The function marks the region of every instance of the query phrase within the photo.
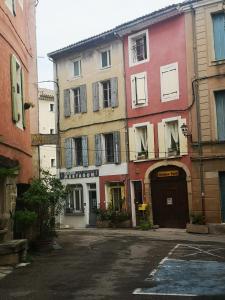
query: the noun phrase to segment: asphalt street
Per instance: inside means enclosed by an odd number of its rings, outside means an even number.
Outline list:
[[[44,252],[33,255],[33,262],[29,265],[15,269],[0,279],[0,300],[11,299],[27,299],[48,300],[52,299],[75,300],[83,299],[88,300],[101,300],[120,299],[124,300],[155,299],[161,300],[166,299],[225,299],[225,244],[224,237],[221,237],[221,242],[209,241],[199,241],[197,236],[194,241],[186,240],[178,241],[166,234],[166,238],[153,238],[150,234],[139,232],[134,234],[130,231],[102,230],[63,231],[59,235],[58,242],[63,248],[48,253]]]

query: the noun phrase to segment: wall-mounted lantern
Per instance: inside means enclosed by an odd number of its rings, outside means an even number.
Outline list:
[[[187,137],[191,137],[192,135],[188,128],[189,127],[185,124],[183,124],[182,126],[181,124],[181,129],[184,136]]]

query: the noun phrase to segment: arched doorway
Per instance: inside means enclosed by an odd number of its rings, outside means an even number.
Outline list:
[[[174,228],[185,228],[186,224],[189,220],[189,215],[188,200],[187,189],[186,174],[184,170],[176,166],[169,165],[167,166],[163,166],[156,169],[150,174],[151,186],[152,204],[153,220],[154,224],[161,227]]]

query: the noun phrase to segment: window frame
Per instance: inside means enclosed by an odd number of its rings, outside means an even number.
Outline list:
[[[225,51],[224,53],[224,57],[222,58],[216,58],[216,47],[215,42],[214,27],[214,23],[213,18],[219,15],[224,14],[224,11],[220,11],[222,10],[218,11],[215,11],[211,12],[210,16],[211,18],[211,25],[212,41],[212,46],[211,44],[212,50],[213,62],[216,63],[225,62]]]
[[[76,114],[80,114],[81,112],[81,96],[80,87],[77,87],[72,89],[73,93],[73,109],[74,107],[73,113]],[[78,92],[76,96],[75,94],[76,90]],[[77,98],[77,104],[76,106],[75,102]],[[77,112],[76,110],[77,108]]]
[[[81,57],[77,58],[72,61],[73,69],[73,76],[71,77],[75,78],[73,79],[80,78],[82,73],[81,62],[81,58],[79,58]],[[75,75],[75,63],[78,63],[79,74],[77,75]]]
[[[51,168],[56,168],[56,159],[55,158],[51,158]]]
[[[55,104],[51,103],[49,105],[49,110],[50,112],[54,112],[54,105]]]
[[[141,31],[136,33],[129,36],[128,37],[128,49],[129,65],[130,67],[148,62],[150,59],[149,41],[149,33],[148,29]],[[146,55],[147,57],[145,59],[138,61],[136,57],[134,60],[134,54],[133,50],[134,46],[134,41],[138,40],[139,39],[144,36],[146,37]]]
[[[108,108],[112,107],[112,96],[111,81],[109,80],[99,81],[100,90],[99,95],[100,93],[100,98],[102,103],[102,107],[104,108]],[[107,96],[108,96],[106,100],[105,97],[105,93],[104,84],[107,84]],[[107,106],[104,104],[107,103]]]
[[[66,200],[65,211],[65,215],[84,215],[83,198],[84,197],[83,192],[83,186],[80,184],[76,184],[78,185],[69,185],[70,189]],[[77,209],[76,195],[76,191],[78,191],[79,197],[78,201],[79,203],[79,209]],[[72,208],[67,206],[67,205],[69,201],[69,204],[73,203]],[[71,198],[72,195],[72,200]],[[68,199],[69,198],[71,199]]]
[[[113,132],[108,132],[110,133],[106,133],[102,134],[103,138],[102,139],[103,156],[103,160],[104,164],[113,164],[115,163],[114,146],[114,141]],[[107,138],[105,137],[111,137],[112,139],[112,148],[109,152],[111,151],[112,153],[111,155],[112,161],[108,159],[109,155],[108,153],[107,155]]]
[[[107,48],[100,51],[100,69],[102,69],[102,70],[110,68],[112,66],[111,59],[112,58],[111,55],[111,48]],[[103,66],[103,54],[106,53],[107,61],[107,65],[105,66]]]
[[[76,167],[82,167],[83,165],[83,149],[82,140],[82,136],[78,136],[80,137],[74,137],[73,140],[73,165]],[[78,148],[78,140],[80,144],[80,148]],[[77,152],[81,151],[80,152],[80,153]]]

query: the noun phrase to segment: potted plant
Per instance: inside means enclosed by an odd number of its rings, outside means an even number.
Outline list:
[[[209,233],[209,229],[208,226],[205,221],[205,217],[200,213],[192,213],[190,216],[190,220],[191,222],[187,224],[186,229],[187,232],[190,233],[194,233],[207,234]]]

